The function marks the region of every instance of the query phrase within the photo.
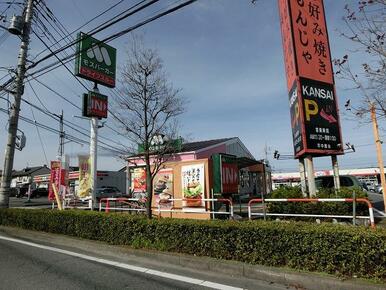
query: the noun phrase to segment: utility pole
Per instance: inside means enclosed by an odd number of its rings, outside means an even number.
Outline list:
[[[64,138],[65,134],[64,132],[63,115],[63,111],[62,109],[61,114],[59,117],[60,126],[59,131],[60,129],[59,140],[59,157],[61,161],[62,161],[64,153]]]
[[[59,115],[59,124],[60,122],[59,129],[59,154],[58,158],[60,162],[59,180],[59,185],[57,191],[58,189],[58,194],[62,196],[62,197],[64,201],[64,194],[62,188],[62,176],[64,161],[65,161],[64,158],[64,132],[63,113],[63,109],[61,112],[61,115]]]
[[[17,132],[21,98],[24,92],[24,78],[26,70],[26,61],[28,49],[31,24],[33,16],[33,4],[34,0],[27,0],[25,8],[24,23],[21,38],[21,43],[18,60],[17,70],[15,82],[16,90],[14,94],[14,102],[11,108],[9,120],[7,145],[6,143],[4,162],[3,173],[0,190],[0,208],[9,208],[9,199],[10,183],[11,183],[15,149],[15,141]]]
[[[93,208],[97,205],[96,196],[97,173],[97,152],[98,122],[98,118],[96,117],[91,117],[90,143],[90,164],[91,186],[92,208]],[[94,85],[93,91],[99,94],[99,90],[97,86],[97,82]]]
[[[380,176],[383,194],[383,198],[385,207],[385,213],[386,211],[386,183],[384,170],[384,166],[382,154],[382,150],[381,143],[382,143],[379,137],[379,133],[374,103],[371,103],[370,106],[371,118],[373,125],[373,131],[375,140],[377,156],[378,164],[378,166],[380,170]]]

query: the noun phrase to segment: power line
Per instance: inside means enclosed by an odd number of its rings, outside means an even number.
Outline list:
[[[38,136],[38,138],[39,138],[43,153],[45,158],[46,164],[49,164],[48,161],[47,155],[45,150],[43,142],[41,136],[38,126],[37,127],[36,122],[35,124],[35,128],[36,128]],[[35,122],[37,121],[36,120],[32,107],[30,107],[31,111],[34,121]]]
[[[60,60],[56,54],[55,55],[55,56],[67,70],[86,90],[89,90],[75,75],[66,65],[63,61]],[[40,36],[35,33],[35,34],[44,45],[52,52],[51,48],[46,44]],[[109,109],[109,113],[117,120],[121,120],[111,111],[113,110]],[[114,93],[118,98],[122,100],[122,98],[116,93],[114,88]],[[63,28],[67,31],[65,27],[61,24],[59,20],[56,18],[58,23],[60,23]],[[50,33],[49,34],[54,40],[55,41],[56,41],[55,37]],[[118,132],[114,130],[114,129],[108,126],[105,126],[115,132]],[[121,135],[127,138],[127,136],[120,134]],[[57,30],[55,31],[60,35]],[[48,21],[46,17],[45,19]],[[53,17],[55,17],[54,14]],[[63,30],[62,31],[63,33]]]
[[[137,3],[124,11],[130,11],[129,12],[111,22],[104,25],[89,32],[87,33],[91,36],[101,31],[106,29],[116,23],[123,20],[128,17],[142,10],[159,1],[160,0],[151,0],[151,1],[137,8],[136,7],[141,4]],[[32,68],[36,66],[40,63],[50,58],[56,54],[77,44],[80,40],[76,40],[67,45],[66,45],[59,49],[43,57],[29,66],[27,70]],[[143,3],[147,1],[142,0],[144,1],[140,1],[140,3]],[[135,9],[132,11],[129,10]]]
[[[114,8],[126,0],[121,0],[119,1],[106,9],[100,13],[89,20],[85,23],[79,27],[70,32],[65,36],[57,41],[55,44],[59,43],[65,39],[69,37],[74,33],[78,31],[87,25],[105,14],[110,11]],[[47,49],[45,49],[38,53],[34,58],[35,59],[43,53],[47,51]],[[48,9],[49,9],[46,4],[47,3],[44,3],[47,8]],[[50,12],[52,13],[51,9]]]
[[[89,137],[89,130],[78,125],[67,120],[63,119],[64,123],[65,126],[83,135]],[[39,107],[24,99],[22,99],[25,103],[45,114],[52,118],[56,121],[59,121],[60,117],[56,114],[51,112],[44,106],[45,110]],[[123,147],[123,145],[112,140],[104,137],[100,135],[100,138],[115,144]],[[40,98],[38,96],[30,83],[29,84],[36,98],[41,102]],[[106,145],[107,146],[112,146],[102,141],[100,141],[101,143]],[[79,129],[80,129],[86,132],[86,133],[79,131]],[[67,125],[70,124],[72,125]]]
[[[46,110],[47,111],[45,111],[38,107],[30,103],[24,99],[22,99],[23,101],[41,111],[41,112],[46,114],[58,121],[59,117],[55,114],[51,112],[44,106],[42,102],[39,98],[36,92],[33,88],[31,84],[29,83],[30,86],[35,96],[43,106]],[[78,125],[66,120],[63,120],[67,123],[69,123],[85,131],[89,134],[89,133],[88,129],[86,129]],[[116,144],[119,146],[123,146],[122,144],[118,143],[117,142],[110,139],[108,139],[102,136],[100,136],[100,138]],[[49,87],[50,91],[54,92],[59,96],[67,101],[68,101],[67,98],[66,98],[51,88],[50,89]],[[68,127],[77,131],[79,131],[79,130],[67,124],[64,124]],[[110,126],[109,128],[112,130],[113,130]],[[105,143],[104,143],[105,145],[109,145]],[[85,135],[84,133],[81,134]],[[103,143],[102,141],[99,142],[101,142]]]
[[[99,41],[101,43],[107,43],[128,33],[160,18],[176,11],[197,1],[198,0],[190,0],[167,10],[161,13],[159,13],[143,21],[124,30],[114,34]],[[152,0],[152,1],[119,18],[111,23],[103,27],[96,30],[89,34],[90,36],[105,29],[115,23],[129,16],[137,12],[158,1],[159,0]],[[29,66],[27,69],[28,70],[36,66],[40,63],[50,58],[55,54],[60,52],[78,43],[81,40],[79,39],[67,45],[42,58]],[[51,67],[56,66],[59,62],[54,62],[43,68],[39,70],[33,72],[28,75],[29,76],[36,74],[51,68]],[[68,57],[61,59],[66,63],[72,60],[76,54],[75,52]]]
[[[8,5],[0,14],[0,15],[4,15],[10,7],[14,4],[15,4],[15,0],[11,1],[13,2],[4,2],[5,4],[9,4]],[[24,4],[22,3],[17,3],[20,4]]]
[[[20,115],[20,120],[30,124],[35,125],[43,129],[53,133],[55,134],[59,134],[61,132],[58,130],[30,119],[26,117]],[[73,141],[88,145],[89,145],[89,142],[74,136],[66,133],[64,137],[66,139],[70,141]],[[120,155],[125,155],[128,153],[126,152],[116,148],[111,147],[107,147],[100,145],[98,145],[98,147],[104,150],[105,150],[116,153]],[[8,115],[8,113],[6,109],[0,108],[0,112],[2,112]]]
[[[144,25],[149,23],[178,10],[197,1],[198,0],[190,0],[156,15],[129,28],[118,33],[112,35],[100,41],[106,43],[117,38],[126,34]],[[154,0],[128,13],[105,26],[102,27],[93,32],[91,35],[104,29],[131,15],[135,13],[156,2],[158,2]],[[53,55],[71,46],[67,45],[59,50],[53,52],[52,54],[45,57],[31,65],[29,68],[31,68],[35,66],[39,63],[49,58]],[[52,64],[30,74],[29,76],[31,76],[38,72],[41,72],[51,67],[52,65],[58,67],[56,63]],[[62,59],[61,62],[65,61],[65,63],[72,60],[76,53],[69,55],[71,56]],[[126,126],[114,113],[110,112],[113,117],[119,122]],[[80,41],[78,40],[74,44]],[[40,77],[43,73],[39,75]]]

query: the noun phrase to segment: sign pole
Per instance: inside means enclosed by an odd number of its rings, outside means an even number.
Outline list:
[[[305,158],[305,162],[307,174],[308,185],[309,193],[310,197],[314,197],[316,194],[315,178],[314,173],[313,159],[312,156],[308,155]]]
[[[97,174],[97,138],[98,122],[98,118],[96,117],[91,117],[90,143],[90,165],[91,185],[90,185],[92,201],[92,209],[97,205],[96,196]],[[95,82],[93,91],[99,94],[99,90],[97,86],[97,82],[96,84]]]
[[[336,155],[332,155],[331,158],[332,162],[333,172],[334,181],[335,195],[340,190],[340,186],[339,171],[338,160]]]
[[[306,176],[305,163],[304,158],[300,158],[299,161],[299,170],[300,174],[301,188],[302,193],[304,197],[306,197],[308,196],[307,191]]]
[[[371,114],[371,118],[373,125],[373,130],[376,146],[377,157],[379,169],[380,169],[380,176],[382,188],[385,210],[384,210],[386,213],[386,183],[384,170],[384,166],[382,152],[381,141],[379,137],[379,133],[377,120],[375,111],[375,107],[374,103],[371,103],[370,108]]]

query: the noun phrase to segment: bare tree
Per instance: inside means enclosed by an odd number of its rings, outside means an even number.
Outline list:
[[[361,99],[357,102],[349,99],[346,103],[346,109],[349,110],[361,119],[369,119],[370,104],[374,103],[377,114],[381,117],[386,117],[386,48],[385,44],[386,22],[386,0],[368,0],[366,1],[356,1],[353,4],[345,6],[345,13],[344,20],[346,24],[347,31],[341,33],[342,36],[350,40],[356,44],[356,48],[344,56],[340,59],[335,59],[333,64],[337,67],[336,76],[349,81],[353,84],[352,88],[359,91],[361,95]],[[365,60],[358,68],[354,68],[352,60],[354,56]]]
[[[146,206],[148,219],[152,217],[152,210],[151,210],[153,186],[153,180],[157,173],[162,167],[165,161],[172,156],[176,149],[174,141],[178,138],[177,133],[178,125],[177,118],[184,110],[184,103],[180,95],[180,90],[176,89],[168,82],[166,74],[164,70],[163,63],[157,52],[153,49],[145,48],[141,39],[137,37],[133,37],[132,44],[129,48],[127,54],[127,60],[121,71],[122,75],[122,97],[119,103],[118,115],[123,128],[123,132],[132,142],[132,149],[129,155],[135,156],[141,159],[145,163],[146,175],[146,191],[147,197]]]

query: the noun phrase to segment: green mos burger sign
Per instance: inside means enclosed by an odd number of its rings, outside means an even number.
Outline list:
[[[79,33],[77,37],[77,49],[75,67],[75,74],[78,76],[112,88],[115,87],[116,69],[116,49],[106,44],[101,42],[94,38],[83,33]]]

